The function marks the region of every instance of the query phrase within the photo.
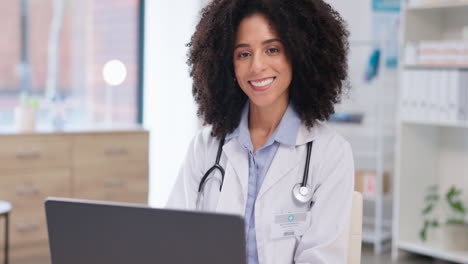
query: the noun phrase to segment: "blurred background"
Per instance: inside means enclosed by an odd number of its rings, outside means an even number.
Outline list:
[[[0,51],[2,58],[1,66],[0,89],[0,125],[5,126],[12,126],[14,122],[14,107],[20,104],[22,94],[40,98],[38,122],[39,126],[47,126],[47,115],[51,106],[50,102],[62,101],[66,104],[67,123],[99,123],[105,119],[105,82],[102,77],[102,69],[105,63],[113,59],[119,59],[124,63],[127,70],[127,79],[115,89],[112,114],[117,122],[130,123],[138,121],[138,104],[139,70],[140,6],[138,1],[58,1],[36,0],[14,0],[12,1],[2,1],[0,10],[3,22],[0,27],[3,33]]]

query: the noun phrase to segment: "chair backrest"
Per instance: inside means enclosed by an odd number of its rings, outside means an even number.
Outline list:
[[[363,201],[362,194],[355,191],[353,195],[352,208],[351,212],[350,223],[348,249],[348,264],[359,264],[361,259],[362,232],[363,205]]]

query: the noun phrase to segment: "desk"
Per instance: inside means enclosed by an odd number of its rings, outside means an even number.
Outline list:
[[[8,260],[9,242],[9,214],[11,210],[11,205],[9,202],[3,201],[0,200],[0,216],[4,216],[5,218],[5,238],[4,254],[4,263],[7,264],[8,264]]]

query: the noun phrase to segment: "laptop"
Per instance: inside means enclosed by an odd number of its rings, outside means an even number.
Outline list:
[[[50,248],[52,264],[138,264],[170,263],[179,264],[185,263],[198,264],[246,264],[246,257],[244,226],[244,220],[239,216],[159,209],[136,205],[56,198],[48,198],[45,203]]]

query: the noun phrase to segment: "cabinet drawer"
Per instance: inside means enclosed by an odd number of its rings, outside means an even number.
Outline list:
[[[49,247],[48,242],[39,242],[41,243],[32,244],[26,247],[16,247],[10,248],[9,254],[10,262],[12,264],[47,264],[51,263]]]
[[[71,154],[70,156],[71,144],[67,140],[59,136],[40,135],[36,136],[0,136],[0,169],[44,168],[53,167],[66,167],[70,165]]]
[[[146,204],[148,199],[148,166],[147,162],[125,162],[113,166],[86,168],[79,168],[74,171],[74,189],[73,191],[74,197],[81,199],[112,201]]]
[[[64,169],[45,169],[35,170],[27,169],[12,171],[7,171],[1,172],[2,176],[2,181],[0,181],[0,187],[1,199],[11,202],[13,206],[13,210],[28,210],[36,208],[43,208],[44,199],[49,196],[57,196],[66,197],[71,195],[71,174],[70,169],[62,168]]]
[[[49,259],[48,240],[46,221],[44,210],[35,210],[27,212],[15,210],[10,213],[10,245],[10,257],[11,263],[37,263],[39,259],[47,261]],[[4,240],[0,238],[0,248],[4,248]],[[0,233],[3,239],[3,227]],[[44,263],[50,263],[50,261]]]
[[[22,210],[15,210],[11,212],[10,219],[10,245],[14,248],[21,248],[26,247],[40,243],[48,242],[48,238],[47,231],[46,220],[44,208],[36,208],[28,211]]]
[[[14,172],[2,172],[2,180],[0,183],[0,188],[1,198],[12,203],[10,227],[11,240],[12,248],[16,247],[20,248],[39,243],[47,242],[46,221],[44,207],[45,198],[49,196],[67,197],[71,197],[71,178],[69,169],[42,169],[40,170],[18,170]]]
[[[74,140],[73,163],[74,167],[81,167],[99,164],[115,165],[122,161],[143,161],[148,159],[148,135],[145,131],[141,133],[121,133],[97,135],[96,134],[88,135],[82,135],[76,136]]]

